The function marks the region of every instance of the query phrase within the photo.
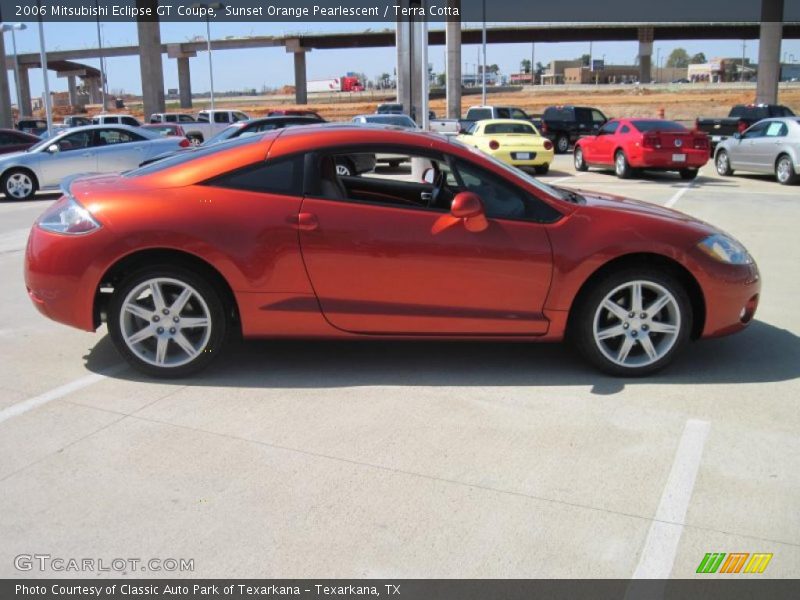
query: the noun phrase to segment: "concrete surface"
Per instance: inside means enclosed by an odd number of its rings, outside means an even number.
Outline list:
[[[75,331],[46,320],[28,302],[21,276],[25,231],[53,196],[26,203],[0,201],[0,439],[0,577],[41,576],[13,568],[16,554],[44,553],[66,558],[194,558],[194,570],[167,575],[217,577],[624,577],[655,571],[690,578],[706,552],[769,552],[775,554],[763,577],[796,577],[800,566],[800,337],[797,224],[800,220],[800,187],[786,188],[765,177],[718,178],[709,165],[691,186],[674,175],[652,175],[624,182],[599,171],[575,174],[569,156],[559,156],[545,180],[575,187],[616,192],[682,210],[716,224],[743,241],[759,263],[764,281],[761,307],[751,328],[735,337],[693,344],[668,372],[636,381],[601,376],[560,345],[409,343],[252,342],[234,346],[218,364],[196,378],[176,382],[150,381],[123,367],[103,328],[96,335]],[[706,434],[691,438],[697,422]],[[141,576],[164,576],[163,572],[142,571]]]

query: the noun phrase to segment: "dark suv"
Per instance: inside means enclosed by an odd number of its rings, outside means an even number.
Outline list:
[[[552,106],[545,109],[542,118],[541,132],[554,143],[556,153],[567,153],[571,145],[580,137],[586,135],[594,135],[608,119],[599,109],[588,107],[566,106]]]

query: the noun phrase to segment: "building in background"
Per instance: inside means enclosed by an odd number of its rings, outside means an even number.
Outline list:
[[[697,64],[690,64],[688,68],[688,79],[692,82],[718,83],[722,82],[755,81],[757,76],[757,67],[746,58],[742,65],[742,57],[736,58],[715,58],[705,63]]]

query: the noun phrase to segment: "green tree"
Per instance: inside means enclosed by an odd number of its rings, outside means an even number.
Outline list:
[[[446,83],[446,74],[444,73],[439,73],[436,77],[436,81],[438,86],[441,87],[445,87]]]
[[[529,74],[531,71],[531,61],[528,59],[523,59],[520,64],[520,69],[522,73]]]
[[[687,52],[684,48],[675,48],[670,54],[666,62],[666,67],[671,68],[684,68],[688,66],[689,62],[689,56]]]
[[[580,60],[583,66],[590,66],[591,62],[591,55],[589,54],[585,54],[581,55]]]
[[[707,59],[703,51],[692,56],[690,60],[690,64],[703,64],[707,62]]]

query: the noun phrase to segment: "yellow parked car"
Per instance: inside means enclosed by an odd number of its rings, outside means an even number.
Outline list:
[[[489,119],[476,122],[468,129],[457,136],[459,141],[477,148],[508,164],[518,167],[532,167],[537,174],[546,174],[554,157],[553,143],[541,135],[534,125],[528,121],[512,119]]]

